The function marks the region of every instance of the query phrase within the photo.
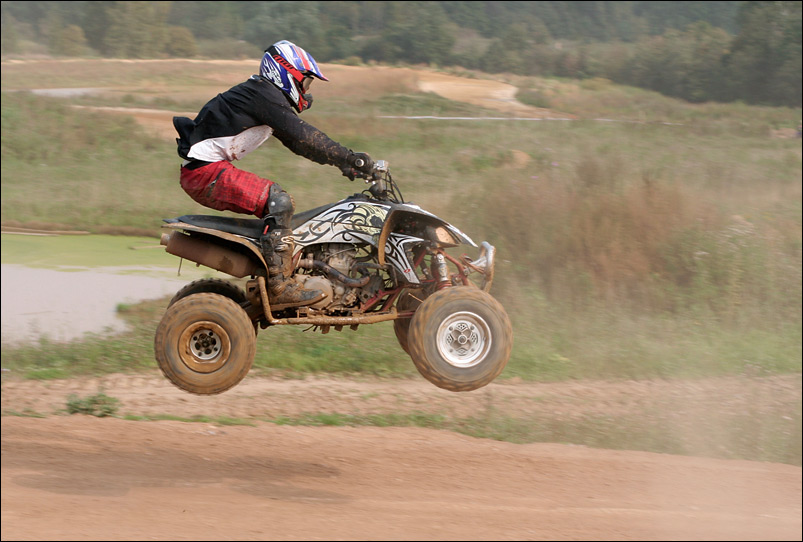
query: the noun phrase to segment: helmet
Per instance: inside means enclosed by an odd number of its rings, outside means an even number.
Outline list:
[[[310,107],[312,102],[312,96],[306,93],[314,76],[324,81],[329,81],[321,72],[312,56],[303,49],[288,41],[284,40],[275,43],[266,50],[260,66],[260,76],[268,80],[285,93],[293,106],[299,113]]]

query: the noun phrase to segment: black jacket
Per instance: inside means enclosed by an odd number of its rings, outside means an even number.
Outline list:
[[[174,124],[180,136],[177,140],[179,157],[190,160],[200,158],[191,156],[194,145],[206,146],[206,161],[215,161],[209,159],[210,140],[227,141],[249,129],[257,133],[256,140],[251,142],[251,148],[233,159],[241,157],[257,147],[268,137],[263,134],[272,135],[293,152],[321,164],[329,164],[341,168],[347,166],[350,150],[329,138],[326,134],[299,118],[282,91],[255,74],[249,79],[216,96],[204,106],[194,120],[183,117],[174,117]]]

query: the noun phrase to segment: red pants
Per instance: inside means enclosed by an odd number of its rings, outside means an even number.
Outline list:
[[[229,211],[246,214],[252,214],[260,218],[264,216],[270,188],[273,182],[237,168],[227,161],[218,161],[193,170],[181,167],[180,183],[185,192],[197,203],[216,210]]]

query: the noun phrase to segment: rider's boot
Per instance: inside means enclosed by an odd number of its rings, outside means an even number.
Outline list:
[[[298,307],[313,304],[325,298],[326,294],[319,290],[306,289],[292,278],[293,274],[293,243],[292,230],[275,228],[263,235],[261,241],[263,254],[268,266],[268,279],[267,283],[271,310],[277,310],[289,307]]]

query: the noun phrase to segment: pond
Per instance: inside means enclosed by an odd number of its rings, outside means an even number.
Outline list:
[[[68,341],[80,338],[88,333],[119,332],[126,330],[125,322],[116,314],[117,306],[122,303],[132,303],[172,295],[192,279],[188,277],[149,276],[100,270],[61,271],[28,267],[14,264],[1,264],[0,271],[2,286],[1,304],[2,344],[7,345],[35,342],[43,336],[55,341]]]

